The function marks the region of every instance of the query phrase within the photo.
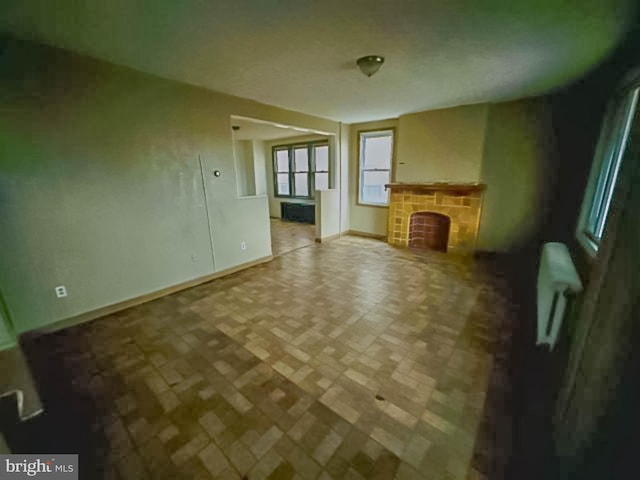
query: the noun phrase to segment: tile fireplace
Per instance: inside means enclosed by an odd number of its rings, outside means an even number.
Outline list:
[[[385,186],[390,192],[390,200],[388,222],[388,243],[395,246],[404,247],[425,248],[467,254],[474,252],[477,237],[482,206],[482,198],[485,185],[478,183],[392,183]]]

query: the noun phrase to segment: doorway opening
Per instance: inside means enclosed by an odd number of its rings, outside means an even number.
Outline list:
[[[333,188],[335,171],[335,136],[329,133],[239,116],[231,116],[231,123],[238,192],[238,196],[267,196],[271,232],[272,254],[278,256],[314,244],[323,216],[316,214],[321,195]]]

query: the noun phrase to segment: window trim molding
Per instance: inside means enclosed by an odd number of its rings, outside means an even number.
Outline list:
[[[314,147],[319,146],[328,146],[328,172],[329,190],[332,186],[331,169],[331,150],[330,143],[328,139],[315,140],[280,144],[273,144],[271,147],[271,160],[273,172],[272,179],[274,198],[287,199],[295,199],[311,201],[315,200],[315,182],[316,168]],[[295,189],[294,168],[295,161],[293,151],[302,146],[306,146],[308,151],[308,159],[309,165],[308,180],[309,196],[293,195]],[[289,172],[277,172],[276,150],[288,150],[289,158]],[[278,173],[287,173],[289,181],[290,194],[279,194],[277,178]],[[321,173],[326,172],[322,169]]]
[[[357,130],[357,155],[356,188],[356,205],[360,206],[389,209],[389,201],[385,204],[363,202],[361,198],[362,172],[362,134],[381,132],[390,132],[392,140],[391,153],[391,158],[389,170],[389,178],[391,183],[393,183],[395,174],[396,143],[396,127],[394,126]]]
[[[612,99],[608,102],[600,129],[597,145],[594,154],[586,188],[581,205],[580,212],[575,233],[578,242],[586,252],[590,260],[594,260],[597,255],[601,241],[593,236],[589,229],[590,217],[605,162],[609,162],[608,155],[611,149],[621,145],[622,149],[615,155],[620,156],[620,167],[624,158],[628,144],[628,139],[634,119],[638,114],[640,107],[640,72],[636,71],[623,82],[621,87],[615,92]],[[629,116],[629,109],[625,107],[625,113],[620,113],[620,108],[624,107],[628,102],[635,103],[634,115]],[[611,190],[614,196],[619,179],[616,177]],[[622,119],[618,120],[618,115],[625,115]],[[619,120],[621,124],[617,125]]]

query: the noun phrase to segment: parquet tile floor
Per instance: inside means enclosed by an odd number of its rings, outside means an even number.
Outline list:
[[[477,471],[469,469],[494,357],[494,345],[507,311],[508,301],[499,288],[501,279],[475,261],[439,253],[414,254],[368,238],[346,237],[329,243],[300,248],[273,261],[92,322],[26,341],[24,346],[38,380],[47,414],[23,428],[22,449],[80,453],[82,478],[129,479],[395,479],[452,479],[481,478]]]
[[[294,222],[284,221],[278,219],[270,218],[271,233],[272,251],[274,256],[279,256],[297,249],[315,244],[315,225]]]

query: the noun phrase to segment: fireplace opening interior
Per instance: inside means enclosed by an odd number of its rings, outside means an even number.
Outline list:
[[[446,252],[449,238],[450,227],[451,221],[449,216],[443,214],[432,212],[417,212],[410,215],[409,234],[409,248],[436,250],[437,251]]]

